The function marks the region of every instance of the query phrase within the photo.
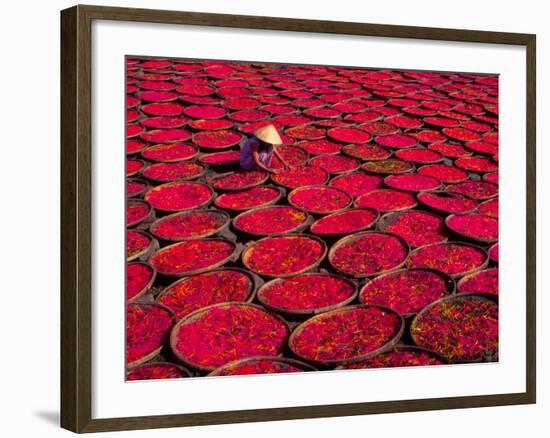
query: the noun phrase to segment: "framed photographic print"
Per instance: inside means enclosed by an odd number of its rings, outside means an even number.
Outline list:
[[[77,432],[151,428],[535,403],[535,35],[246,16],[83,6],[62,11],[61,31],[62,175],[62,253],[61,426]]]

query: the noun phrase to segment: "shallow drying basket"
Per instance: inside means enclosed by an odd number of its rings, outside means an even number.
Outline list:
[[[151,277],[147,284],[136,294],[131,298],[126,300],[129,302],[135,302],[137,301],[150,290],[156,279],[157,273],[156,269],[148,263],[142,262],[135,262],[133,263],[128,263],[127,266],[134,264],[138,264],[145,265],[149,268],[150,268],[152,272]]]
[[[442,302],[449,301],[453,301],[467,299],[472,299],[482,301],[486,301],[495,302],[485,297],[480,295],[468,294],[457,294],[451,296],[442,298],[433,302],[422,309],[415,317],[411,323],[409,329],[411,338],[415,345],[421,348],[425,348],[419,342],[414,334],[414,328],[417,323],[419,318],[421,318],[423,314],[433,307],[437,305]],[[447,358],[445,362],[454,363],[478,363],[484,360],[480,358],[475,360],[466,360],[456,361],[450,362]]]
[[[155,250],[159,247],[158,241],[146,231],[133,229],[127,231],[137,232],[145,236],[149,239],[149,244],[144,248],[140,251],[127,258],[127,262],[134,261],[141,258],[145,259]]]
[[[209,306],[197,310],[191,313],[180,320],[173,327],[170,334],[170,346],[173,353],[176,358],[185,365],[203,372],[213,372],[218,367],[206,367],[195,363],[189,360],[180,353],[177,348],[177,344],[178,340],[177,337],[180,327],[185,324],[200,318],[205,313],[214,308],[223,308],[233,306],[242,306],[253,307],[264,312],[265,312],[274,317],[286,327],[287,331],[287,339],[290,332],[289,324],[280,316],[269,311],[258,305],[238,302],[228,302]],[[278,355],[272,357],[280,357],[282,353]]]
[[[321,185],[310,185],[308,186],[304,186],[293,189],[287,196],[288,203],[295,208],[299,210],[304,211],[310,214],[317,215],[324,215],[337,213],[343,211],[347,209],[352,205],[353,201],[353,197],[344,191],[335,187],[331,186]],[[333,210],[315,211],[309,210],[296,204],[291,198],[298,193],[308,190],[312,190],[313,189],[326,189],[331,190],[342,193],[346,198],[349,198],[349,201],[343,206],[339,208]]]
[[[372,208],[366,207],[356,208],[351,208],[347,209],[334,213],[324,216],[318,219],[312,224],[311,223],[310,232],[314,234],[328,239],[331,238],[336,238],[341,236],[359,232],[364,231],[370,228],[375,224],[376,224],[380,217],[380,213],[376,210]],[[374,219],[367,225],[352,231],[339,232],[327,233],[319,233],[314,230],[315,226],[326,219],[339,216],[351,211],[357,211],[360,210],[367,210],[375,213]]]
[[[411,251],[410,246],[404,239],[397,235],[392,233],[377,231],[362,231],[364,232],[355,233],[342,238],[335,243],[331,248],[328,254],[328,259],[332,267],[339,272],[341,272],[345,275],[356,278],[364,278],[377,276],[381,274],[393,272],[403,267],[407,262]],[[342,246],[369,234],[382,234],[390,236],[399,240],[406,250],[407,255],[401,263],[387,270],[364,274],[351,274],[342,271],[333,264],[333,259],[336,251]]]
[[[316,241],[322,245],[323,249],[322,255],[318,259],[318,260],[305,268],[298,271],[285,274],[270,274],[257,272],[258,275],[269,278],[286,278],[311,271],[317,268],[323,261],[328,251],[326,243],[320,238],[310,235],[297,233],[299,234],[292,234],[280,236],[274,236],[275,238],[280,237],[290,238],[300,236],[304,236]],[[250,266],[249,261],[251,249],[257,244],[273,237],[266,237],[253,242],[246,243],[241,255],[243,264],[246,268],[251,270],[252,272],[256,272]]]
[[[286,189],[270,185],[266,185],[261,187],[267,187],[271,189],[277,190],[279,193],[275,198],[263,204],[257,206],[253,208],[265,207],[277,204],[286,194]],[[221,206],[216,202],[219,197],[224,195],[223,194],[218,197],[214,203],[216,207],[233,213],[245,212],[250,210],[250,207],[238,208],[230,208]]]
[[[144,188],[137,192],[131,195],[127,195],[128,199],[133,199],[138,197],[142,195],[147,191],[151,189],[151,184],[150,186],[149,182],[144,179],[136,178],[129,178],[125,181],[128,183],[139,183],[144,185]]]
[[[392,310],[382,306],[362,305],[353,305],[344,307],[312,317],[302,323],[294,329],[288,341],[289,347],[293,354],[305,361],[328,367],[332,367],[346,364],[368,359],[375,356],[390,350],[398,343],[404,333],[405,325],[404,319],[397,313]],[[344,313],[353,309],[364,308],[370,307],[375,307],[397,316],[400,322],[400,327],[395,336],[391,338],[388,342],[381,347],[368,353],[345,359],[316,360],[303,357],[295,350],[294,344],[296,339],[311,322],[340,313]]]
[[[306,228],[313,222],[313,218],[308,214],[304,212],[306,216],[305,220],[303,222],[291,229],[280,232],[268,233],[260,233],[249,231],[244,230],[238,227],[238,220],[248,215],[253,214],[259,211],[270,209],[294,208],[283,205],[271,205],[269,206],[263,206],[254,208],[243,212],[236,216],[232,221],[232,225],[234,229],[246,235],[257,237],[269,237],[288,234],[293,233],[297,233],[302,231]]]
[[[407,210],[393,212],[389,212],[381,216],[377,224],[377,230],[384,232],[404,215],[411,213],[420,213],[431,216],[435,218],[443,223],[443,219],[437,214],[421,210],[411,209]],[[442,240],[437,243],[448,242],[448,236]]]
[[[303,316],[309,316],[323,313],[337,309],[347,305],[354,301],[357,297],[358,293],[358,284],[353,280],[344,276],[323,272],[307,272],[309,273],[299,274],[295,276],[319,276],[334,277],[344,281],[350,285],[353,290],[352,294],[345,300],[333,305],[325,307],[305,310],[288,309],[270,304],[264,297],[265,291],[274,285],[286,281],[282,278],[276,278],[264,284],[257,292],[257,299],[263,306],[275,312],[282,314],[302,317]]]
[[[464,214],[457,215],[455,214],[451,214],[445,218],[445,224],[450,231],[456,235],[460,236],[461,238],[480,243],[481,244],[494,244],[498,242],[499,238],[493,238],[493,239],[477,237],[473,237],[462,233],[455,230],[449,226],[449,221],[453,219],[454,217],[465,216]],[[489,217],[497,222],[498,227],[498,218]],[[480,212],[478,215],[482,215]]]
[[[219,180],[223,179],[225,177],[230,176],[229,173],[224,175],[215,176],[208,178],[207,176],[207,180],[214,190],[221,192],[237,192],[245,190],[262,185],[269,179],[269,173],[264,171],[265,175],[261,179],[257,181],[244,186],[238,187],[215,187],[215,183]],[[243,173],[247,171],[238,171],[236,172],[230,172],[230,174]]]
[[[154,214],[154,210],[150,204],[145,201],[139,199],[129,198],[127,202],[127,205],[133,204],[138,205],[143,205],[147,207],[148,209],[148,213],[142,218],[137,220],[130,223],[126,222],[126,227],[131,228],[131,227],[135,227],[143,223],[152,218]]]
[[[151,360],[160,354],[164,345],[162,345],[156,349],[148,354],[134,361],[126,364],[127,371],[134,368]],[[176,317],[173,311],[167,307],[159,304],[147,303],[127,303],[127,306],[133,306],[133,305],[145,307],[150,307],[154,306],[159,307],[165,310],[170,313],[174,322],[176,322]]]
[[[364,302],[362,297],[365,289],[369,286],[372,281],[389,276],[395,275],[403,272],[412,271],[420,271],[429,272],[437,275],[443,279],[445,283],[447,296],[453,296],[456,292],[456,283],[451,277],[444,273],[430,268],[404,268],[385,273],[374,278],[369,279],[364,283],[359,291],[359,302]],[[419,312],[413,312],[411,313],[400,314],[406,319],[410,318]]]
[[[223,267],[215,269],[200,274],[196,274],[187,276],[179,279],[165,287],[162,291],[157,297],[155,301],[160,304],[161,298],[169,292],[171,288],[187,281],[193,277],[197,275],[208,274],[212,274],[221,271],[232,271],[242,273],[248,276],[250,280],[250,286],[247,297],[243,302],[247,303],[251,303],[255,299],[256,295],[256,291],[264,284],[264,280],[257,275],[245,269],[232,267]]]
[[[489,257],[486,250],[476,245],[465,242],[459,241],[450,241],[446,242],[440,243],[435,243],[418,247],[411,251],[409,255],[408,260],[417,252],[427,247],[438,245],[458,245],[471,247],[477,250],[482,252],[485,256],[485,261],[479,266],[471,270],[454,274],[447,274],[453,279],[458,279],[458,278],[466,275],[475,273],[486,268],[489,262]]]
[[[197,182],[189,181],[178,181],[174,182],[170,182],[153,187],[153,188],[145,193],[144,198],[147,200],[149,194],[156,190],[161,190],[164,188],[172,185],[185,184],[201,186],[207,188],[210,192],[209,198],[200,204],[185,208],[181,209],[169,209],[158,207],[153,207],[152,210],[168,213],[172,213],[197,209],[204,208],[210,204],[214,200],[216,196],[216,192],[209,186],[205,184]]]
[[[238,259],[242,248],[242,244],[236,243],[224,238],[208,238],[199,240],[206,241],[219,240],[230,243],[234,248],[232,254],[220,261],[202,268],[199,268],[194,270],[176,273],[172,273],[156,268],[158,273],[165,276],[170,277],[179,277],[188,276],[201,273],[212,270],[218,268],[231,261],[233,262]],[[162,251],[168,250],[177,245],[179,245],[188,241],[182,241],[167,246],[162,248],[151,256],[149,260],[151,262],[152,257],[156,254]]]
[[[251,362],[255,362],[261,360],[268,360],[292,366],[298,368],[302,371],[317,371],[316,368],[304,362],[294,359],[283,357],[261,356],[255,356],[230,362],[216,369],[207,375],[210,376],[226,376],[224,373],[225,371],[237,366],[244,365]]]
[[[136,371],[142,368],[150,366],[158,366],[158,365],[162,366],[167,365],[172,366],[178,369],[184,376],[185,377],[192,377],[192,373],[186,368],[181,365],[175,363],[162,361],[157,361],[159,362],[152,362],[144,363],[138,366],[136,366],[130,370],[127,371],[126,376],[127,376],[132,372]]]
[[[156,220],[150,226],[148,231],[156,237],[164,241],[177,242],[185,240],[190,240],[201,239],[221,233],[228,228],[230,221],[230,217],[226,212],[214,209],[208,209],[204,210],[190,210],[174,213]],[[206,212],[216,214],[223,218],[223,224],[207,233],[200,235],[181,238],[171,238],[160,236],[155,233],[156,228],[161,224],[175,217],[191,215],[197,213],[204,213]]]
[[[381,354],[387,354],[393,352],[408,352],[425,353],[439,360],[444,364],[448,364],[448,360],[439,354],[427,348],[421,347],[414,345],[396,344],[393,348]],[[347,366],[339,366],[334,369],[339,370],[348,370]],[[374,355],[371,359],[375,358]]]

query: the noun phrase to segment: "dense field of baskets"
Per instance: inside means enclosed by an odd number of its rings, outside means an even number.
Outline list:
[[[126,358],[129,380],[464,363],[498,360],[498,76],[486,75],[312,66],[128,57],[127,62],[126,134],[127,176]],[[277,128],[284,143],[279,149],[290,169],[274,158],[277,173],[239,170],[239,145],[258,128],[270,123]]]

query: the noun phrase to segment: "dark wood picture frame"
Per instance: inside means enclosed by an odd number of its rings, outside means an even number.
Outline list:
[[[536,36],[531,34],[509,33],[294,19],[283,18],[88,6],[78,6],[61,11],[61,426],[75,432],[89,432],[296,419],[342,416],[536,403],[536,332],[535,233],[536,203],[535,199],[536,77]],[[518,393],[330,405],[137,417],[92,419],[92,342],[91,249],[92,245],[91,198],[92,159],[91,152],[91,45],[92,41],[91,26],[93,20],[108,20],[307,32],[499,44],[526,46],[526,121],[527,168],[526,303],[526,392]]]

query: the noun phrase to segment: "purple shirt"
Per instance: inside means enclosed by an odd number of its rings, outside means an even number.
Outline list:
[[[253,170],[258,168],[253,156],[253,152],[257,149],[260,162],[267,167],[270,167],[273,154],[273,145],[260,142],[255,136],[252,136],[243,143],[240,150],[240,165],[243,170]]]

